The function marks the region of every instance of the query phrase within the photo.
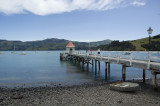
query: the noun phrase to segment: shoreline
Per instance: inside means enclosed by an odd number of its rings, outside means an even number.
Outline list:
[[[0,85],[0,89],[22,89],[35,88],[39,88],[43,87],[41,88],[49,87],[53,88],[62,87],[74,87],[79,86],[77,87],[83,86],[96,85],[103,84],[101,85],[105,84],[109,84],[108,85],[112,83],[120,81],[120,82],[124,82],[122,80],[108,81],[106,81],[102,79],[97,79],[99,80],[96,80],[92,82],[87,82],[83,83],[85,82],[78,83],[74,82],[73,84],[73,82],[71,83],[63,82],[65,83],[58,82],[60,83],[56,82],[57,83],[53,82],[40,82],[26,83],[22,83],[20,84],[16,83],[5,85],[1,84],[3,85]],[[143,81],[143,79],[141,78],[137,78],[139,79],[132,79],[124,81],[126,82],[132,82],[144,84]],[[152,86],[152,80],[148,78],[147,77],[145,84],[150,85],[148,86]],[[157,78],[157,82],[160,87],[160,78]],[[17,85],[15,86],[12,85]]]
[[[12,88],[14,89],[6,88],[0,88],[0,105],[22,106],[22,105],[26,106],[27,105],[36,105],[40,106],[49,105],[110,105],[112,106],[117,105],[124,106],[124,105],[128,106],[132,104],[133,106],[136,105],[152,105],[159,106],[160,104],[160,86],[158,86],[159,91],[154,91],[152,87],[149,83],[150,83],[150,80],[146,80],[146,84],[144,84],[141,80],[137,81],[128,81],[138,83],[140,84],[140,90],[136,92],[120,92],[112,90],[109,89],[109,84],[108,82],[88,83],[79,85],[67,86],[59,86],[53,87],[49,86],[39,87],[19,88]],[[160,83],[160,79],[158,79],[158,83]]]

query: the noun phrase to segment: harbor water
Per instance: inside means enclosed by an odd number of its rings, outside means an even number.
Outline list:
[[[81,64],[64,61],[60,61],[60,53],[65,51],[27,51],[23,52],[19,51],[14,52],[8,51],[2,51],[0,55],[0,87],[24,87],[37,86],[41,86],[52,85],[50,86],[59,85],[73,85],[89,83],[93,83],[99,81],[105,81],[105,66],[104,62],[101,62],[101,66],[100,70],[96,70],[98,71],[97,75],[95,75],[94,70],[94,66],[93,68],[90,64],[88,72],[85,64],[84,70],[82,69]],[[143,69],[128,67],[126,71],[126,79],[129,80],[134,80],[141,79],[142,77]],[[118,64],[112,64],[111,62],[110,81],[122,80],[122,66]],[[146,78],[149,79],[151,78],[151,73],[147,69],[146,74]],[[159,53],[154,55],[159,56]]]

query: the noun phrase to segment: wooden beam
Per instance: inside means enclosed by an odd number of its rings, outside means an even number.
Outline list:
[[[87,57],[87,70],[89,70],[89,59]]]
[[[99,69],[100,72],[100,61],[98,61]]]
[[[158,90],[157,85],[157,80],[155,71],[151,71],[152,77],[152,81],[154,90]]]
[[[82,58],[82,68],[84,68],[84,58]]]
[[[110,62],[108,62],[108,78],[110,81]]]
[[[123,81],[125,81],[126,75],[126,69],[125,65],[122,65],[122,77]]]
[[[95,74],[97,74],[97,60],[95,60]]]
[[[143,83],[145,83],[145,74],[146,70],[144,68],[143,70]]]
[[[105,80],[107,80],[107,62],[105,62]]]

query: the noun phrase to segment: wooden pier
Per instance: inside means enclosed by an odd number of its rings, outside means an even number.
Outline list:
[[[156,75],[159,74],[160,74],[160,58],[156,57],[151,57],[151,53],[148,53],[148,55],[147,59],[135,59],[135,56],[132,55],[132,51],[128,58],[126,58],[122,57],[119,53],[115,56],[109,55],[113,52],[108,53],[110,54],[108,55],[97,54],[95,51],[95,54],[92,54],[88,52],[87,53],[75,51],[71,53],[67,52],[65,52],[60,54],[60,58],[61,60],[72,61],[81,63],[81,64],[83,68],[86,63],[87,65],[87,71],[89,67],[89,64],[91,64],[93,68],[95,65],[95,75],[97,72],[97,62],[98,64],[98,68],[100,71],[100,64],[102,61],[105,62],[105,80],[109,79],[110,73],[110,63],[121,64],[122,66],[122,77],[123,81],[125,81],[126,75],[126,68],[128,67],[132,67],[141,68],[143,71],[143,81],[145,84],[145,74],[146,70],[150,70],[151,72],[153,85],[154,89],[157,89],[157,79]],[[159,58],[159,61],[152,61],[152,59],[158,60]]]

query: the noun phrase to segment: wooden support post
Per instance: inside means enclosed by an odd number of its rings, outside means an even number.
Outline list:
[[[92,58],[92,67],[94,64],[94,62]]]
[[[147,70],[143,69],[143,83],[145,83],[145,71]]]
[[[100,72],[100,61],[98,61],[99,69]]]
[[[126,69],[125,65],[122,65],[122,75],[123,81],[125,81],[126,73]]]
[[[89,59],[87,57],[87,70],[89,70]]]
[[[110,77],[110,61],[108,64],[108,74]]]
[[[92,72],[94,68],[94,62],[92,58]]]
[[[154,90],[158,90],[157,87],[157,80],[155,71],[151,71],[152,77],[152,81]]]
[[[95,74],[97,74],[97,60],[95,60]]]
[[[105,80],[107,80],[107,62],[105,62]]]
[[[80,63],[80,58],[78,56],[78,63]]]
[[[82,67],[84,70],[84,58],[82,58]]]

